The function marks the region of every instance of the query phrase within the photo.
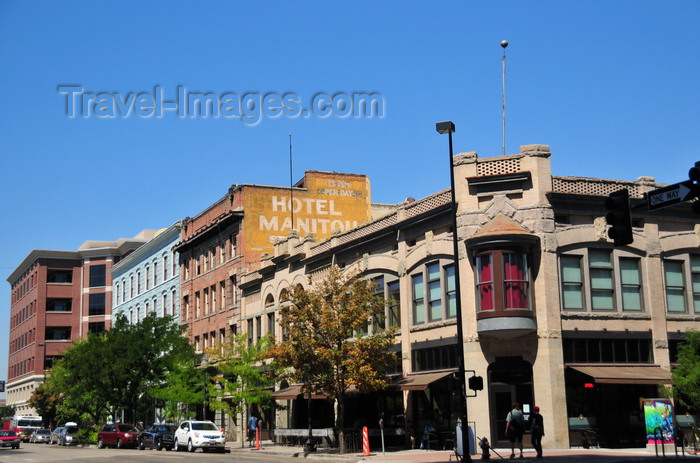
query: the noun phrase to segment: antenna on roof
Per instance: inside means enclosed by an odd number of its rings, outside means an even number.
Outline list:
[[[294,229],[293,210],[294,206],[293,205],[293,181],[292,166],[293,168],[292,159],[292,134],[290,131],[289,136],[289,160],[290,182],[290,202],[291,224],[292,224],[291,228]]]
[[[502,67],[502,155],[505,156],[506,130],[506,49],[508,45],[508,41],[504,40],[501,43],[501,47],[503,48]]]

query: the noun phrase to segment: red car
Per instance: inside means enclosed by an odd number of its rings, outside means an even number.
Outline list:
[[[115,424],[106,424],[98,434],[97,447],[101,449],[107,446],[113,446],[117,448],[130,447],[138,447],[140,432],[135,426],[130,424],[117,423]]]
[[[15,431],[3,430],[0,433],[0,447],[12,447],[12,449],[20,449],[20,437]]]

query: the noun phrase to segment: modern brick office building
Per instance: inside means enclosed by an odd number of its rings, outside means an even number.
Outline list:
[[[539,405],[545,418],[546,448],[562,448],[580,444],[579,422],[596,429],[609,446],[643,446],[646,440],[640,400],[659,396],[661,385],[668,384],[677,346],[687,328],[700,329],[700,251],[700,221],[687,203],[648,212],[641,197],[658,186],[650,176],[631,181],[553,176],[548,145],[527,145],[514,155],[480,159],[476,153],[463,153],[453,157],[456,185],[460,280],[455,282],[450,190],[445,190],[417,201],[401,204],[397,211],[326,240],[303,239],[292,232],[264,257],[258,270],[240,275],[242,325],[256,338],[261,331],[282,335],[275,313],[284,302],[288,286],[321,280],[330,264],[359,269],[378,283],[378,291],[388,299],[386,321],[399,327],[395,345],[403,362],[390,389],[366,396],[354,394],[346,426],[365,425],[376,429],[379,413],[384,413],[388,436],[410,419],[420,428],[433,420],[448,437],[455,424],[458,393],[454,378],[458,348],[463,350],[468,375],[482,376],[485,387],[467,400],[468,418],[477,435],[504,446],[505,419],[513,401],[522,403],[526,412]],[[634,243],[615,248],[606,233],[604,198],[621,187],[629,190],[635,207],[633,214]],[[274,393],[285,407],[269,415],[277,428],[305,428],[306,407],[294,386]],[[311,414],[315,427],[332,426],[332,411],[318,401]],[[457,340],[455,284],[460,284],[464,343]]]
[[[50,368],[55,358],[61,357],[63,349],[70,346],[71,341],[85,336],[90,332],[97,333],[110,328],[112,303],[112,281],[110,270],[114,264],[149,240],[153,235],[153,230],[145,230],[132,239],[121,239],[114,241],[87,241],[76,251],[33,250],[11,274],[7,279],[11,286],[10,330],[7,393],[7,404],[15,406],[17,414],[31,414],[34,410],[26,404],[32,392],[44,379],[45,370]]]

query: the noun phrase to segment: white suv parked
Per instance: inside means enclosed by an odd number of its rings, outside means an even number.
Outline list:
[[[208,452],[210,448],[214,448],[223,453],[225,450],[225,437],[217,425],[210,421],[192,421],[188,420],[181,423],[175,432],[174,437],[174,449],[177,451],[186,447],[189,452],[193,452],[198,448],[202,448],[204,452]]]

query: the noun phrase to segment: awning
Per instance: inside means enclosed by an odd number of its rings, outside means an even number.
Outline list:
[[[293,400],[297,398],[302,392],[303,384],[296,384],[280,390],[272,392],[271,397],[276,400]],[[312,399],[323,399],[328,398],[324,395],[320,394],[312,394]],[[309,397],[306,394],[305,397]]]
[[[426,390],[430,384],[452,374],[458,370],[442,370],[444,371],[426,373],[408,374],[402,377],[392,385],[402,390]]]
[[[671,373],[657,365],[639,366],[616,365],[612,366],[599,366],[595,365],[587,366],[572,366],[570,365],[566,367],[591,377],[596,383],[605,384],[644,384],[653,385],[661,383],[672,384]]]

